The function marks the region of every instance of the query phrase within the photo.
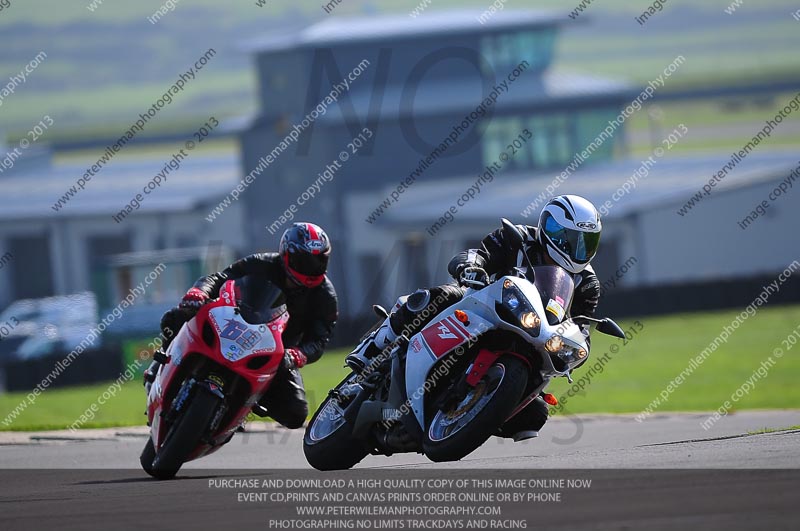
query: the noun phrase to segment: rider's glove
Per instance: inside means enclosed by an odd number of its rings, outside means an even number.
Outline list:
[[[285,361],[288,368],[293,369],[297,369],[301,368],[306,365],[307,359],[306,355],[300,350],[296,348],[287,348],[285,352]]]
[[[471,265],[469,264],[459,264],[456,269],[454,277],[456,281],[460,286],[464,286],[463,282],[464,278],[464,270]]]
[[[182,307],[175,307],[167,311],[161,318],[160,327],[166,339],[171,340],[176,335],[183,325],[191,319],[195,313],[192,308]]]
[[[467,264],[463,264],[458,267],[457,272],[457,281],[460,286],[465,287],[476,287],[475,283],[478,282],[484,285],[487,283],[486,273],[480,268]]]
[[[199,308],[209,300],[208,295],[197,287],[192,287],[183,297],[179,305],[180,308]]]

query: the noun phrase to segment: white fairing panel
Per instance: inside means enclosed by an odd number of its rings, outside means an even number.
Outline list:
[[[260,354],[274,352],[277,346],[273,334],[268,325],[264,324],[258,325],[253,325],[246,322],[234,312],[234,307],[228,306],[223,306],[212,309],[209,313],[210,320],[219,335],[222,356],[233,362],[240,360],[256,353]]]
[[[579,327],[568,319],[557,325],[549,325],[546,319],[547,311],[534,284],[523,278],[507,276],[480,290],[468,290],[463,299],[437,316],[421,331],[410,339],[406,362],[406,390],[408,401],[420,426],[424,428],[424,402],[428,389],[425,388],[426,379],[437,361],[452,350],[471,346],[479,335],[491,329],[500,328],[514,332],[521,338],[535,346],[539,352],[544,352],[543,348],[546,341],[556,333],[589,351]],[[526,331],[500,319],[495,310],[495,304],[503,300],[503,285],[506,280],[513,282],[541,318],[541,327],[538,337],[534,337]],[[560,372],[555,369],[549,356],[543,356],[544,366],[542,375],[546,382],[552,376],[565,376],[569,371]],[[455,312],[458,308],[467,313],[467,325],[456,319]],[[562,308],[564,314],[568,309]]]
[[[570,318],[556,325],[551,325],[546,321],[547,310],[535,286],[526,280],[513,277],[506,277],[511,279],[522,292],[526,298],[532,305],[535,312],[542,317],[541,331],[538,337],[529,339],[529,342],[533,344],[539,350],[543,349],[546,342],[552,335],[557,334],[571,340],[582,347],[588,352],[589,350],[584,337],[579,328]],[[550,368],[554,374],[563,375],[570,371],[561,372],[556,370],[551,366]],[[546,358],[549,366],[549,358]],[[552,303],[554,301],[549,301],[548,304]]]
[[[483,305],[477,299],[468,297],[437,316],[421,331],[410,339],[406,362],[406,391],[411,408],[419,424],[424,427],[424,400],[428,390],[424,387],[426,379],[433,366],[441,357],[456,348],[456,355],[471,346],[479,335],[494,327],[493,323],[480,315]],[[465,311],[469,319],[467,324],[458,321],[453,314],[457,308]]]

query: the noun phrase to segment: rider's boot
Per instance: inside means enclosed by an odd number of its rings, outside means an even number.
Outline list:
[[[386,315],[386,311],[379,307],[383,315],[386,316],[384,320],[372,333],[368,334],[350,354],[345,359],[346,365],[357,374],[361,374],[368,365],[385,349],[394,343],[399,335],[392,327],[392,320],[397,320],[398,315],[398,311],[407,306],[410,297],[405,295],[398,298],[389,315]]]
[[[420,329],[440,309],[431,302],[431,291],[427,289],[420,289],[410,295],[399,297],[391,313],[376,330],[367,336],[346,358],[346,364],[355,372],[360,374],[379,354],[395,342],[401,334],[406,337],[410,337]],[[464,293],[456,288],[456,291],[449,291],[451,298],[460,296]],[[417,316],[424,310],[428,311],[429,317],[420,320]],[[448,303],[442,303],[443,308],[455,301]],[[436,288],[438,293],[446,288]],[[402,330],[398,333],[395,328]],[[433,307],[428,306],[432,303]]]
[[[166,356],[162,349],[154,351],[153,360],[148,368],[143,372],[143,382],[147,396],[149,395],[150,389],[155,379],[160,366],[166,361]]]
[[[152,384],[155,380],[156,375],[159,368],[161,364],[154,360],[153,360],[148,368],[144,371],[143,376],[143,383],[145,390],[146,395],[149,395]]]
[[[391,313],[383,322],[378,329],[366,337],[346,358],[347,365],[356,373],[361,373],[382,351],[386,350],[388,355],[390,347],[401,335],[409,339],[443,309],[458,301],[463,295],[463,289],[449,284],[435,288],[418,290],[410,295],[399,297]]]
[[[547,421],[549,414],[549,409],[546,403],[540,395],[527,406],[505,422],[497,434],[501,437],[513,439],[516,443],[532,438],[537,437],[539,432]]]
[[[346,357],[345,362],[350,369],[359,374],[363,372],[382,351],[388,347],[397,339],[398,335],[392,328],[390,321],[391,317],[387,317],[381,325],[374,331],[363,339],[359,345]]]

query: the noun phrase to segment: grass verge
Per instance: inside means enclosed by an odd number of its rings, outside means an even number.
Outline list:
[[[641,330],[626,344],[608,336],[593,334],[592,356],[586,366],[575,372],[576,382],[593,363],[616,344],[618,350],[582,391],[569,398],[565,413],[608,413],[639,412],[648,406],[669,384],[737,315],[737,311],[712,312],[641,318]],[[800,322],[800,305],[764,308],[748,319],[701,365],[684,382],[657,411],[711,411],[718,408],[735,393],[798,326]],[[1,430],[29,430],[64,429],[75,421],[107,388],[107,383],[87,387],[48,390],[7,428],[0,425]],[[755,380],[753,390],[734,403],[736,409],[776,409],[797,408],[800,403],[800,386],[796,386],[796,375],[800,373],[800,345],[795,350],[787,349],[765,377]],[[143,425],[145,399],[140,380],[125,384],[116,396],[98,409],[95,419],[83,427]],[[327,352],[320,361],[302,370],[312,413],[330,389],[342,379],[346,372],[342,366],[346,349]],[[2,419],[25,398],[26,393],[0,394],[0,414]],[[570,385],[562,378],[550,385],[549,391],[561,397]],[[639,328],[629,320],[620,322],[625,330]]]

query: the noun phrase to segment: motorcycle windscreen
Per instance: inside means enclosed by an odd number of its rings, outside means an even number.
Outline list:
[[[559,266],[537,266],[533,268],[534,283],[541,296],[547,320],[550,325],[558,324],[568,316],[575,288],[574,282],[571,274]]]
[[[266,280],[262,277],[250,274],[235,280],[236,305],[241,310],[241,316],[247,323],[256,325],[267,323],[286,311],[284,292],[273,283]]]

